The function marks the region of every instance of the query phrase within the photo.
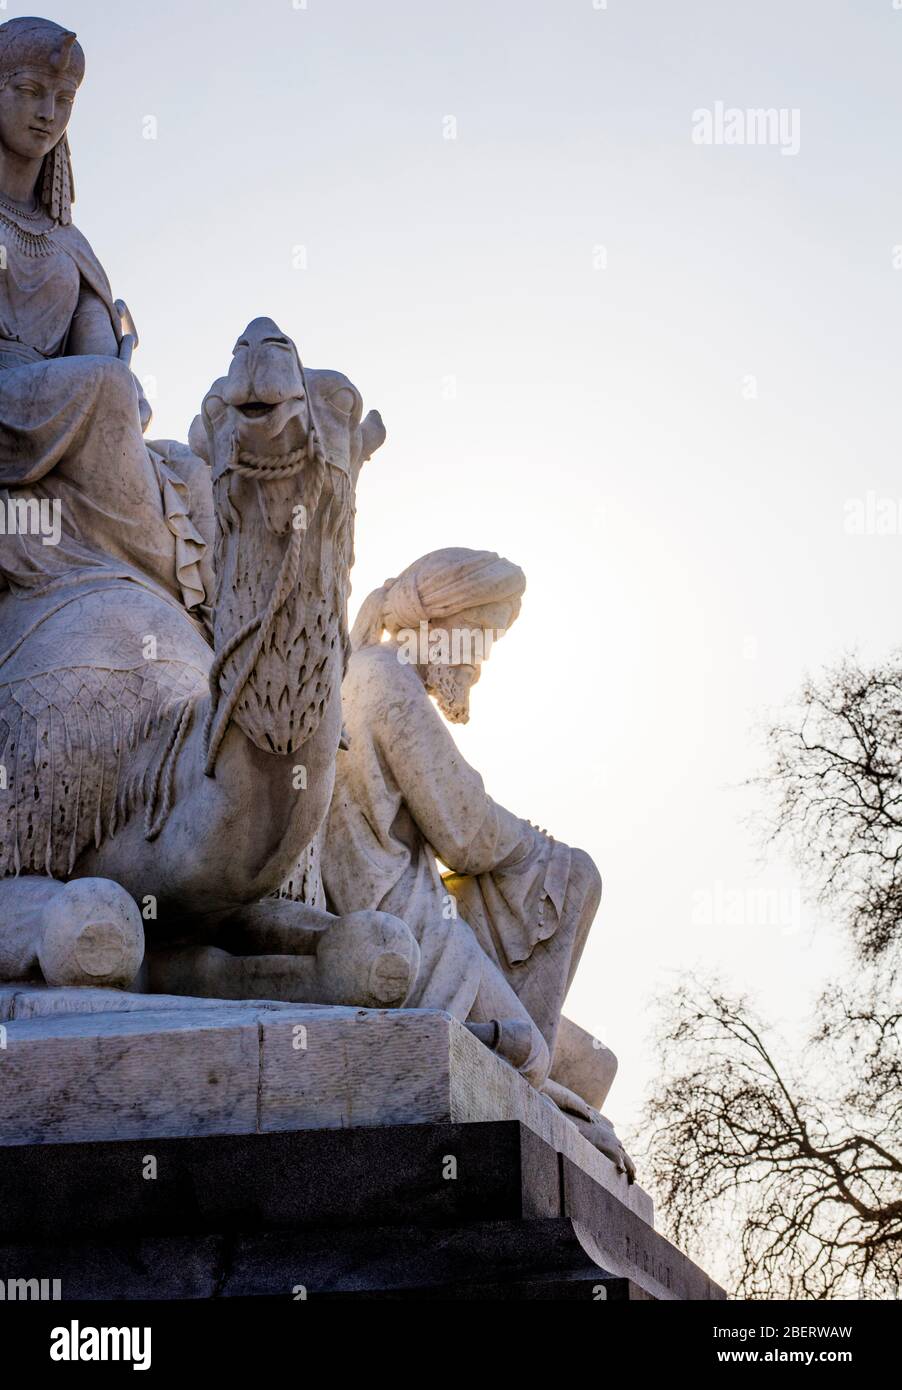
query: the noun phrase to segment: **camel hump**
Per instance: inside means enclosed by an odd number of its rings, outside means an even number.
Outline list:
[[[56,592],[24,598],[0,595],[0,630],[4,634],[0,658],[0,685],[17,682],[49,670],[61,671],[73,667],[93,667],[100,671],[142,669],[149,662],[175,662],[196,668],[203,683],[212,661],[212,651],[203,630],[179,603],[137,583],[104,581],[95,586],[81,581],[62,596]]]

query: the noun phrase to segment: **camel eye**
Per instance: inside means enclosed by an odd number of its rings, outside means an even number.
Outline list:
[[[341,387],[328,398],[330,402],[341,414],[350,415],[356,403],[356,396],[353,390],[347,387]]]

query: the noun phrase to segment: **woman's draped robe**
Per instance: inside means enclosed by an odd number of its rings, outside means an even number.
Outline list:
[[[0,764],[5,774],[5,814],[0,815],[0,875],[24,871],[66,876],[89,839],[98,844],[143,795],[143,788],[120,781],[124,746],[164,737],[174,711],[205,682],[195,662],[160,661],[151,673],[147,651],[134,637],[134,622],[122,622],[124,604],[145,608],[152,621],[147,637],[179,631],[171,621],[152,620],[162,605],[181,615],[204,601],[208,587],[208,546],[191,520],[193,505],[188,475],[143,441],[136,383],[126,363],[107,355],[65,355],[80,326],[102,322],[101,338],[113,345],[122,337],[108,281],[91,248],[76,228],[47,222],[43,254],[26,254],[10,224],[5,271],[0,272]],[[59,544],[46,544],[33,525],[42,503],[45,518],[55,509],[60,523]],[[54,616],[72,604],[85,629],[63,634]],[[150,745],[139,783],[154,759]]]

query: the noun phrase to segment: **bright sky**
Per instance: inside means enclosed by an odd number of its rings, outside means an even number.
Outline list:
[[[902,11],[890,0],[681,0],[380,0],[154,0],[62,0],[49,16],[79,31],[89,66],[70,131],[78,194],[75,214],[142,332],[135,367],[156,399],[152,435],[186,438],[189,422],[249,318],[268,313],[293,335],[310,365],[343,369],[384,416],[389,438],[360,481],[353,610],[373,587],[423,553],[445,544],[495,548],[524,567],[529,582],[521,620],[492,655],[459,742],[497,800],[596,857],[606,896],[570,1000],[569,1013],[615,1048],[622,1067],[607,1109],[620,1129],[630,1129],[652,1074],[650,999],[686,967],[702,966],[751,991],[791,1035],[840,951],[829,929],[816,932],[791,869],[774,858],[761,865],[744,819],[753,805],[740,784],[762,766],[756,723],[795,692],[802,677],[854,646],[876,658],[897,642],[902,521],[891,535],[847,535],[847,500],[902,497],[898,464],[901,272],[892,263],[901,239]],[[693,144],[693,111],[725,106],[799,109],[800,147]]]

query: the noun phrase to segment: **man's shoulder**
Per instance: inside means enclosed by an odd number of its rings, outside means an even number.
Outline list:
[[[415,668],[411,664],[399,660],[398,648],[390,643],[381,643],[360,649],[351,656],[346,677],[346,688],[357,696],[398,698],[403,699],[420,694],[425,695],[424,687]]]

